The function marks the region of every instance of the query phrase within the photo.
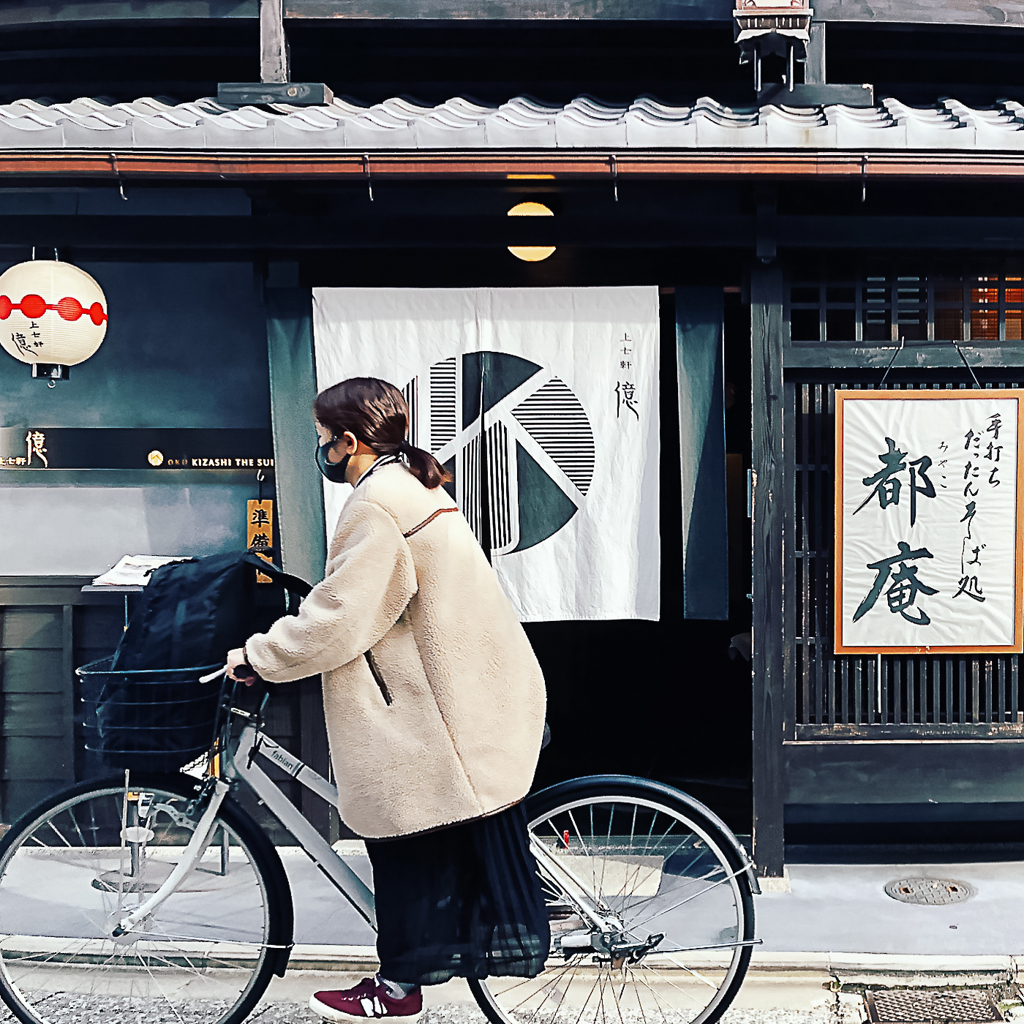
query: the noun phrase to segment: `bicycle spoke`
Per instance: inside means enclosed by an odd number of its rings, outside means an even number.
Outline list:
[[[194,872],[119,943],[108,932],[117,914],[131,912],[157,890],[187,848],[190,832],[170,815],[183,813],[193,796],[178,793],[156,787],[154,803],[165,811],[140,820],[122,785],[82,792],[63,805],[59,803],[12,843],[0,865],[0,917],[8,934],[0,945],[0,982],[12,999],[35,1015],[30,1020],[53,1023],[53,1012],[37,1009],[66,993],[88,1017],[95,1010],[127,1024],[140,1024],[156,1015],[169,1024],[218,1024],[249,994],[261,992],[269,978],[268,897],[260,866],[242,836],[218,819],[210,834],[226,836],[239,854],[229,877],[213,878]],[[126,825],[135,822],[153,834],[137,846],[126,843]],[[59,936],[37,935],[39,922],[55,921]],[[151,791],[135,778],[130,792]],[[43,877],[53,877],[52,887],[38,884]]]
[[[49,825],[50,828],[64,844],[66,846],[70,848],[71,844],[55,826],[51,821]]]
[[[580,964],[578,962],[574,964],[573,971],[557,1005],[556,1006],[553,1015],[554,1020],[557,1016],[568,994],[570,988],[577,975]]]
[[[685,996],[698,1006],[702,1006],[705,1004],[688,991],[669,979],[664,979],[664,983],[668,985]],[[654,970],[650,965],[642,961],[640,965],[645,971],[650,972]]]
[[[690,902],[694,899],[731,880],[748,869],[744,866],[736,870],[694,894],[668,908],[661,910],[656,913],[633,924],[634,927],[639,927],[648,922],[673,911]]]
[[[153,975],[151,970],[146,966],[146,971],[154,985],[160,992],[171,1011],[175,1016],[180,1024],[184,1024],[184,1020],[174,1005],[167,996],[163,987]]]
[[[490,985],[494,1024],[713,1024],[724,1010],[749,960],[747,920],[751,908],[748,884],[727,860],[731,839],[720,835],[714,822],[690,823],[690,805],[675,805],[659,792],[644,793],[643,783],[630,784],[638,796],[586,794],[560,803],[556,797],[533,819],[532,832],[555,855],[569,857],[566,867],[579,881],[588,897],[613,916],[605,933],[593,929],[571,893],[542,874],[547,901],[569,906],[570,919],[552,934],[552,957],[560,953],[562,937],[592,935],[593,947],[563,964],[551,963],[542,975],[503,987],[499,980]],[[699,914],[688,913],[685,906],[704,895]],[[662,935],[652,940],[647,927],[657,924]],[[721,935],[736,935],[736,943],[715,941]],[[623,960],[640,949],[636,964]]]
[[[637,1005],[641,1013],[642,1024],[647,1024],[647,1019],[643,1007],[643,1002],[640,997],[635,975],[632,965],[626,964],[626,970],[633,984]]]

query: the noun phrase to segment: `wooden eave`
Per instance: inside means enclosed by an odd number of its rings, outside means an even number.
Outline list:
[[[1024,176],[1024,152],[1007,153],[884,151],[879,152],[765,151],[748,152],[733,150],[620,152],[391,151],[366,154],[327,152],[149,151],[102,152],[65,150],[0,152],[0,177],[135,179],[178,179],[247,181],[271,179],[361,180],[573,180],[627,178],[667,179],[680,178],[742,179],[750,177],[877,180],[962,178],[995,179]]]

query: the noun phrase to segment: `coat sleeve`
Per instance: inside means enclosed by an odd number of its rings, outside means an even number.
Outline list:
[[[393,516],[374,501],[363,501],[346,516],[334,543],[340,546],[325,579],[314,587],[302,603],[298,614],[280,617],[267,632],[253,635],[245,644],[250,663],[260,676],[270,682],[286,682],[336,669],[371,649],[394,626],[416,591],[417,583],[409,546]]]

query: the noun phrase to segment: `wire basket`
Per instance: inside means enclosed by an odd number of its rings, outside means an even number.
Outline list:
[[[176,771],[210,749],[216,736],[226,679],[203,684],[198,680],[216,669],[217,665],[176,669],[112,671],[113,656],[77,668],[84,711],[85,748],[100,753],[105,764],[112,767],[161,772]]]

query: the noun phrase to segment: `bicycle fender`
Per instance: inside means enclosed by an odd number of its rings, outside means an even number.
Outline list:
[[[748,878],[753,894],[760,895],[761,891],[757,877],[755,864],[747,851],[720,817],[700,801],[675,787],[649,779],[634,776],[609,774],[579,777],[552,785],[529,795],[526,800],[528,814],[530,802],[551,794],[568,795],[578,788],[605,787],[611,790],[622,790],[637,795],[656,793],[662,797],[678,801],[705,818],[720,831]]]

